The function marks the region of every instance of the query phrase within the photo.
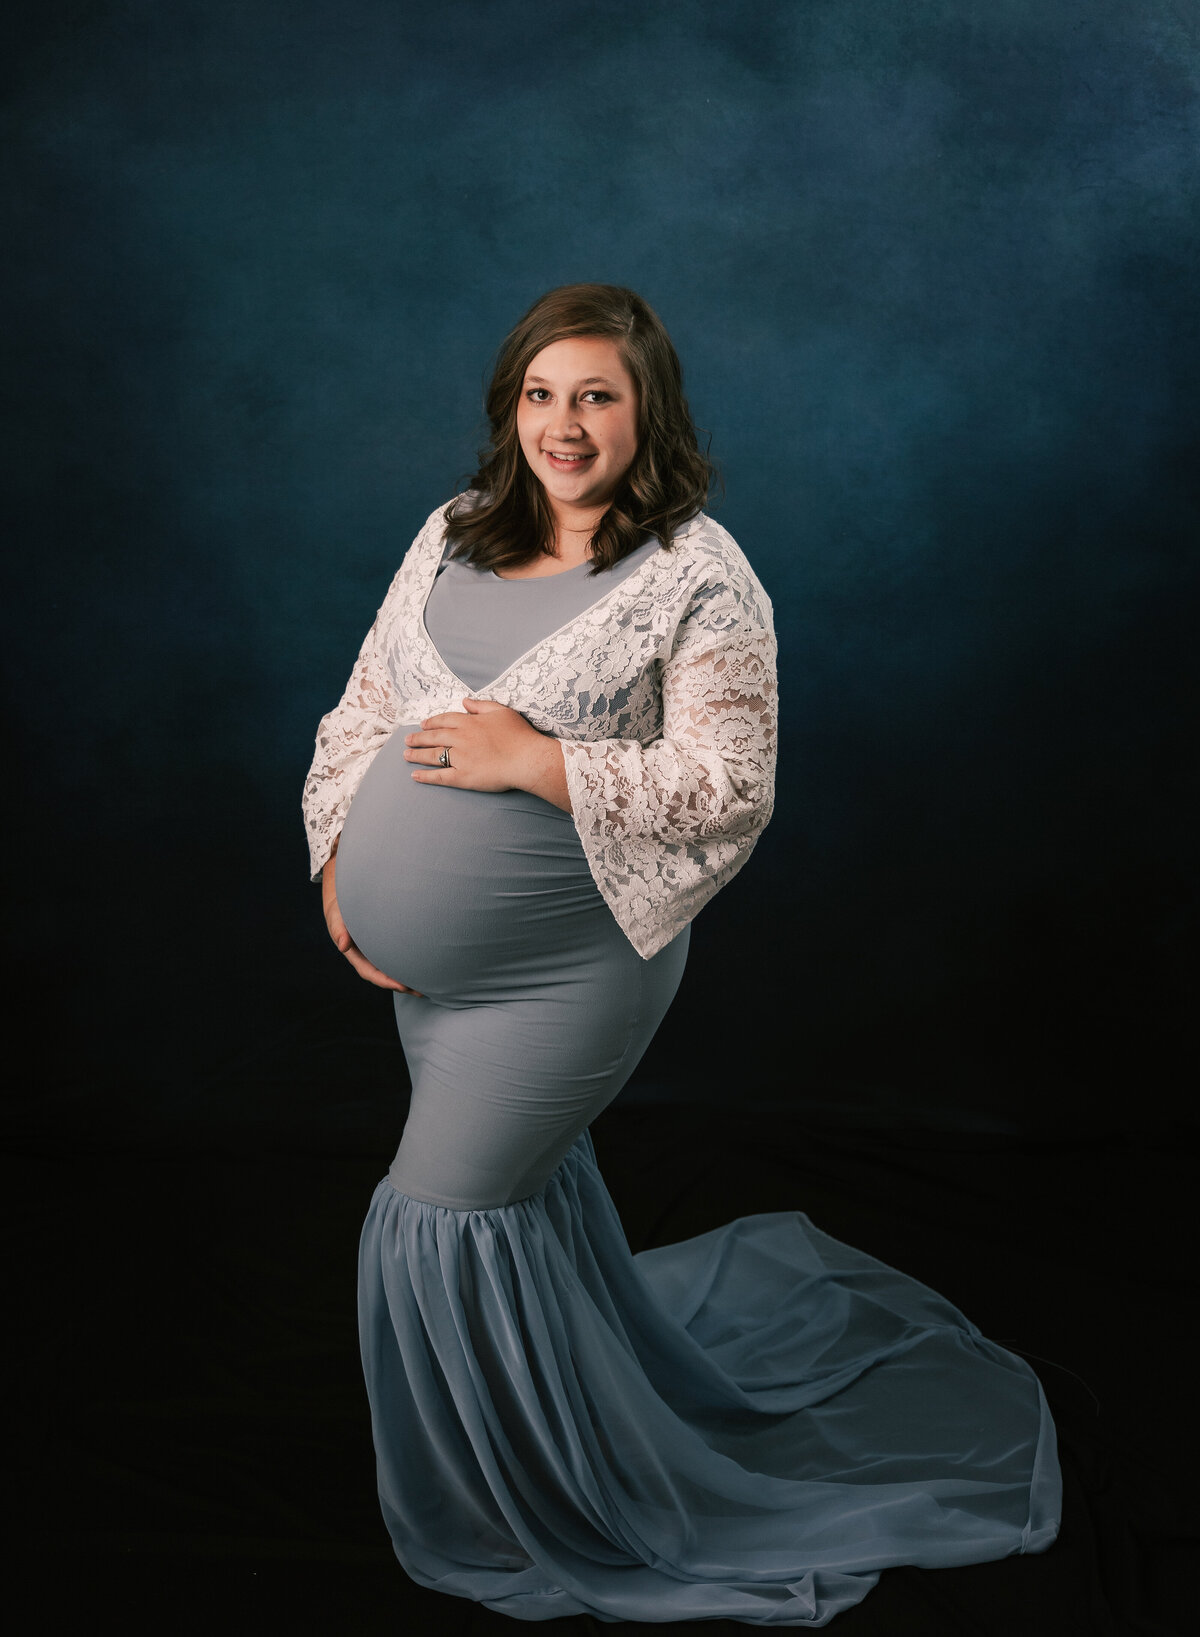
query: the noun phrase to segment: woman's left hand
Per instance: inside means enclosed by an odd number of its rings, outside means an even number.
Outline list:
[[[565,811],[571,811],[562,752],[557,739],[538,731],[519,713],[492,700],[463,698],[464,714],[450,711],[426,718],[419,731],[405,735],[405,759],[414,764],[414,780],[488,792],[522,789],[542,797]],[[439,763],[443,746],[449,751],[449,765],[443,768]]]

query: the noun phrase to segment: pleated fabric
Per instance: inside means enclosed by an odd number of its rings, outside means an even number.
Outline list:
[[[381,1181],[360,1244],[360,1329],[384,1515],[401,1565],[418,1582],[529,1621],[587,1612],[599,1620],[656,1622],[722,1618],[763,1625],[822,1625],[867,1595],[885,1567],[951,1567],[1046,1550],[1056,1536],[1062,1497],[1054,1428],[1039,1381],[1023,1360],[992,1342],[936,1291],[819,1231],[802,1212],[749,1216],[685,1242],[632,1255],[584,1130],[540,1192],[511,1205],[464,1211],[418,1201]]]

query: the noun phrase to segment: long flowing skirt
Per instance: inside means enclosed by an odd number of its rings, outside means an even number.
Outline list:
[[[381,1181],[362,1232],[359,1315],[384,1514],[401,1562],[415,1580],[527,1620],[587,1612],[602,1620],[674,1621],[723,1617],[750,1623],[820,1625],[864,1596],[890,1565],[957,1566],[1046,1549],[1056,1537],[1062,1493],[1053,1425],[1037,1376],[931,1289],[819,1231],[801,1212],[751,1216],[682,1243],[632,1256],[584,1132],[539,1194],[496,1210],[458,1211],[413,1200]]]

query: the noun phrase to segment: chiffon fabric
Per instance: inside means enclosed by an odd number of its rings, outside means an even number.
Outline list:
[[[359,1295],[364,1368],[373,1412],[381,1505],[400,1560],[415,1580],[526,1620],[589,1612],[600,1621],[736,1620],[752,1624],[820,1626],[867,1595],[887,1566],[955,1567],[1048,1548],[1057,1533],[1061,1487],[1052,1421],[1036,1376],[931,1289],[819,1231],[801,1212],[751,1216],[685,1242],[631,1256],[585,1132],[540,1192],[505,1208],[462,1212],[422,1203],[380,1183],[363,1230]]]
[[[890,1565],[954,1566],[1046,1549],[1057,1534],[1061,1489],[1053,1425],[1037,1376],[931,1289],[825,1234],[798,1211],[746,1217],[696,1238],[633,1256],[597,1167],[587,1124],[623,1086],[674,996],[687,955],[687,928],[648,961],[631,947],[593,881],[571,816],[521,792],[481,793],[412,782],[401,726],[375,757],[350,807],[337,858],[338,901],[356,943],[381,968],[422,993],[394,996],[412,1084],[410,1112],[395,1161],[373,1197],[359,1248],[359,1322],[383,1513],[400,1563],[416,1581],[529,1621],[585,1612],[605,1622],[728,1618],[759,1625],[821,1625],[862,1598]],[[515,582],[445,561],[425,610],[427,631],[453,672],[484,698],[488,679],[613,583],[584,569]]]

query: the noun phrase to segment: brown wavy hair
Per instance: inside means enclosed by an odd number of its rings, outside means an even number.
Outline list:
[[[718,470],[700,449],[684,390],[681,365],[666,329],[652,308],[630,288],[587,282],[554,288],[537,300],[509,334],[498,352],[485,399],[491,441],[479,453],[479,468],[467,484],[470,494],[458,496],[444,511],[453,556],[481,569],[514,567],[554,553],[555,523],[546,493],[524,458],[517,433],[517,410],[526,372],[533,358],[552,342],[574,335],[615,339],[638,392],[637,452],[590,541],[593,575],[611,567],[634,550],[649,532],[670,550],[675,532],[704,507]]]

